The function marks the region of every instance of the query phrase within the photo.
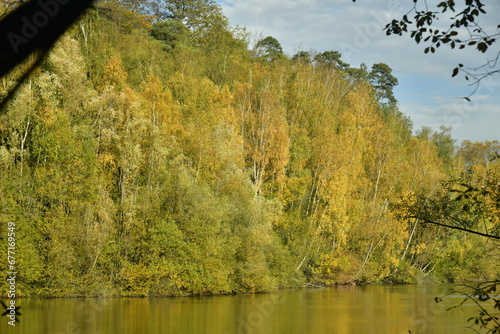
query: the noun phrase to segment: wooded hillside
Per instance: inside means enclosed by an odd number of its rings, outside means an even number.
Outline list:
[[[17,223],[18,292],[23,295],[61,296],[146,295],[200,295],[264,291],[307,284],[322,285],[351,282],[400,282],[469,280],[497,276],[498,248],[489,239],[425,223],[410,212],[424,212],[430,217],[459,216],[471,228],[498,234],[500,211],[500,143],[464,143],[458,148],[446,127],[437,132],[425,128],[413,134],[411,121],[399,110],[391,89],[397,83],[386,64],[351,69],[335,51],[312,54],[303,52],[289,58],[270,38],[253,48],[244,29],[231,28],[218,7],[206,0],[180,14],[161,17],[127,3],[108,1],[97,4],[63,37],[0,114],[0,245],[6,245],[8,221]],[[16,83],[16,71],[0,79],[4,91]],[[0,272],[7,272],[7,261],[0,261]]]

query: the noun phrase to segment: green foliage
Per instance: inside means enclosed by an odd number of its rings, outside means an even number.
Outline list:
[[[397,99],[393,96],[393,88],[398,84],[398,80],[392,74],[392,69],[386,64],[383,63],[373,64],[369,77],[372,84],[375,89],[377,97],[382,104],[384,100],[389,104],[393,104],[397,103]]]
[[[106,1],[90,12],[61,39],[29,81],[25,82],[0,117],[0,227],[13,220],[19,228],[19,288],[23,295],[91,296],[202,295],[268,291],[307,283],[325,285],[355,281],[411,282],[433,278],[452,280],[472,278],[499,253],[479,240],[416,223],[413,209],[443,218],[452,214],[475,230],[487,225],[489,233],[498,233],[498,143],[474,144],[466,142],[458,152],[447,128],[438,133],[425,130],[413,137],[411,121],[398,109],[391,91],[397,82],[387,65],[377,64],[372,71],[350,68],[335,50],[314,55],[303,51],[288,60],[276,38],[266,37],[249,52],[245,31],[231,30],[217,5],[209,1],[174,2]],[[156,18],[144,18],[149,6],[158,5]],[[0,232],[0,242],[5,242],[5,232]],[[441,182],[455,176],[452,183]]]
[[[291,59],[292,61],[301,63],[306,64],[310,64],[312,59],[311,60],[311,56],[310,52],[306,51],[298,51]]]
[[[346,71],[349,67],[350,65],[341,60],[341,54],[337,51],[332,51],[334,50],[330,51],[326,51],[322,53],[317,54],[314,58],[315,63],[319,66],[332,66],[339,69],[343,71]]]
[[[426,193],[412,194],[401,200],[397,207],[398,215],[413,222],[413,230],[419,228],[420,232],[414,234],[413,242],[409,247],[415,247],[411,251],[414,255],[412,260],[417,267],[436,270],[436,277],[441,280],[452,281],[488,280],[496,278],[498,274],[490,264],[498,261],[499,251],[497,243],[487,241],[500,239],[499,231],[498,206],[499,182],[498,165],[496,161],[485,166],[483,159],[475,160],[476,156],[487,155],[489,145],[477,144],[472,146],[470,142],[464,142],[464,155],[463,167],[466,171],[459,176],[442,183],[440,188],[431,195]],[[471,148],[475,146],[479,152],[472,154]]]
[[[187,36],[189,32],[188,28],[187,28],[181,21],[166,21],[152,24],[154,25],[150,33],[156,39],[163,42],[166,51],[171,52],[175,48],[177,44],[183,41]]]
[[[268,61],[274,61],[279,59],[284,56],[282,47],[278,40],[272,36],[268,36],[256,42],[255,49],[255,53],[257,57],[262,57]]]

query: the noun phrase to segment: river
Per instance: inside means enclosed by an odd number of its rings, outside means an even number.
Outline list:
[[[41,299],[35,298],[17,299],[17,305],[21,305],[19,321],[15,327],[8,325],[6,316],[0,318],[0,333],[33,334],[147,334],[154,333],[189,334],[333,334],[403,334],[412,333],[441,334],[474,333],[466,327],[468,318],[474,315],[476,310],[469,301],[460,309],[446,310],[448,306],[458,303],[462,299],[455,297],[444,298],[443,303],[436,304],[433,298],[447,293],[450,287],[441,285],[405,285],[401,286],[348,286],[314,289],[281,290],[276,293],[211,297],[165,298],[101,298]]]

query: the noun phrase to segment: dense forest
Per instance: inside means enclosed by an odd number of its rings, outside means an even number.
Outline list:
[[[6,245],[8,222],[16,222],[18,294],[46,296],[89,296],[202,295],[269,291],[280,288],[367,282],[403,283],[434,281],[442,282],[498,279],[499,247],[492,239],[443,226],[447,225],[498,236],[500,232],[500,142],[455,144],[448,128],[414,130],[410,119],[400,110],[392,90],[397,81],[386,64],[355,68],[343,62],[338,51],[300,52],[292,56],[284,54],[277,40],[269,36],[254,43],[244,28],[232,28],[214,1],[172,1],[170,7],[144,6],[142,1],[101,1],[91,8],[60,40],[0,113],[0,245]],[[30,60],[0,80],[3,98]],[[7,261],[0,261],[0,272],[8,272]],[[6,260],[6,246],[0,252]]]

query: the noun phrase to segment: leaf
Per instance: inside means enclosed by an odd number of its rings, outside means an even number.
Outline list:
[[[485,43],[482,42],[477,45],[477,49],[483,53],[485,53],[487,51],[488,47],[489,46]]]
[[[426,20],[426,18],[425,17],[421,17],[416,23],[417,27],[422,27],[424,24]]]
[[[458,67],[454,69],[452,75],[452,77],[454,77],[458,74],[459,70]]]

